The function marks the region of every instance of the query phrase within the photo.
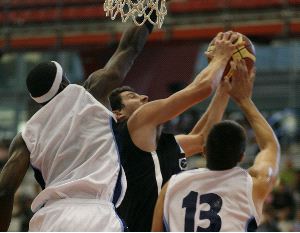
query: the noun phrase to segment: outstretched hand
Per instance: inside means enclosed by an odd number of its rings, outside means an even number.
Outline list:
[[[242,60],[230,63],[233,70],[234,71],[233,76],[231,80],[231,87],[229,93],[232,98],[237,102],[240,102],[245,99],[249,99],[252,97],[253,85],[255,77],[256,72],[254,67],[249,73],[244,59],[242,59]]]
[[[235,50],[237,45],[236,42],[238,39],[238,33],[230,31],[224,33],[222,32],[218,33],[218,34],[213,41],[213,49],[209,51],[206,51],[205,54],[208,58],[210,60],[214,58],[226,59],[229,60]]]

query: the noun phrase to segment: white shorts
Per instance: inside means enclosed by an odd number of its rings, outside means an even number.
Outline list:
[[[59,231],[70,232],[98,232],[102,231],[111,232],[124,231],[124,227],[122,222],[115,211],[114,205],[110,202],[93,199],[86,199],[66,198],[68,199],[63,199],[48,201],[45,206],[36,212],[32,218],[29,225],[29,231],[33,231],[35,232],[40,231],[45,232],[50,231],[61,232]]]

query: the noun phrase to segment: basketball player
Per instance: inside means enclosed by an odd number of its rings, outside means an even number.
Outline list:
[[[185,172],[172,176],[161,192],[155,208],[152,231],[162,231],[164,226],[167,231],[229,231],[233,232],[254,231],[260,221],[264,201],[274,185],[278,171],[280,152],[280,148],[274,132],[251,100],[254,76],[254,72],[249,76],[246,63],[242,60],[233,68],[235,72],[232,82],[231,96],[244,113],[253,129],[260,149],[252,167],[247,171],[237,166],[244,156],[246,141],[245,130],[238,124],[232,121],[225,121],[217,124],[211,129],[204,149],[207,161],[207,168],[202,168]]]
[[[152,24],[148,23],[140,27],[133,26],[125,31],[116,51],[103,69],[93,72],[82,86],[69,84],[62,68],[57,62],[45,62],[38,65],[30,72],[26,80],[29,93],[36,102],[42,105],[41,109],[28,121],[23,132],[17,135],[12,142],[9,152],[10,158],[0,174],[0,232],[8,229],[11,218],[14,195],[30,165],[32,166],[35,172],[35,176],[43,189],[32,203],[32,209],[35,213],[30,223],[29,231],[120,231],[124,230],[123,224],[115,212],[115,205],[119,205],[124,195],[126,184],[119,161],[118,153],[111,126],[114,117],[110,109],[108,95],[112,90],[120,85],[146,41],[153,28]]]
[[[114,90],[110,97],[111,106],[119,122],[119,126],[117,141],[122,149],[120,150],[121,162],[125,171],[128,187],[122,204],[118,210],[128,226],[130,231],[150,231],[151,227],[154,208],[157,198],[162,186],[172,175],[177,173],[186,167],[186,161],[184,155],[184,151],[188,156],[201,152],[202,148],[199,142],[205,133],[203,130],[206,121],[221,118],[226,107],[228,99],[224,97],[222,88],[218,90],[213,102],[208,111],[195,127],[190,135],[181,135],[175,138],[174,135],[162,133],[160,125],[173,118],[195,104],[200,102],[210,95],[220,82],[225,67],[235,48],[234,42],[237,38],[235,33],[229,32],[227,33],[220,33],[217,37],[217,47],[212,62],[196,78],[193,82],[184,89],[176,93],[165,99],[153,101],[148,103],[148,97],[143,95],[138,94],[128,87],[124,87]],[[215,113],[215,116],[210,115],[215,109],[213,108],[218,108]]]

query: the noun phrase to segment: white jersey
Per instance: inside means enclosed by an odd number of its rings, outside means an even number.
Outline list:
[[[32,204],[32,210],[35,212],[49,200],[54,200],[68,198],[96,199],[113,203],[119,205],[124,195],[126,187],[126,180],[120,164],[116,142],[115,142],[111,122],[114,118],[113,113],[106,108],[81,86],[75,85],[69,85],[53,99],[43,107],[28,121],[22,134],[22,136],[30,152],[30,160],[32,167],[36,170],[40,185],[44,186],[44,190],[36,197]]]
[[[167,231],[175,231],[179,232],[188,231],[225,231],[238,232],[252,230],[256,228],[260,220],[252,199],[252,179],[246,170],[236,167],[232,169],[221,171],[214,171],[204,168],[187,171],[173,176],[169,182],[165,197],[164,208],[164,223]]]

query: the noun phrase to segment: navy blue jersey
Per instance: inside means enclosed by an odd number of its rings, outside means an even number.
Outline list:
[[[121,163],[125,171],[127,182],[127,190],[121,206],[117,209],[119,214],[125,221],[128,226],[130,231],[151,231],[152,220],[154,209],[158,195],[161,189],[163,184],[167,182],[173,174],[176,174],[186,168],[186,159],[175,139],[174,135],[163,133],[159,137],[156,151],[152,153],[143,151],[134,145],[129,134],[127,123],[118,124],[117,140],[120,150]]]

